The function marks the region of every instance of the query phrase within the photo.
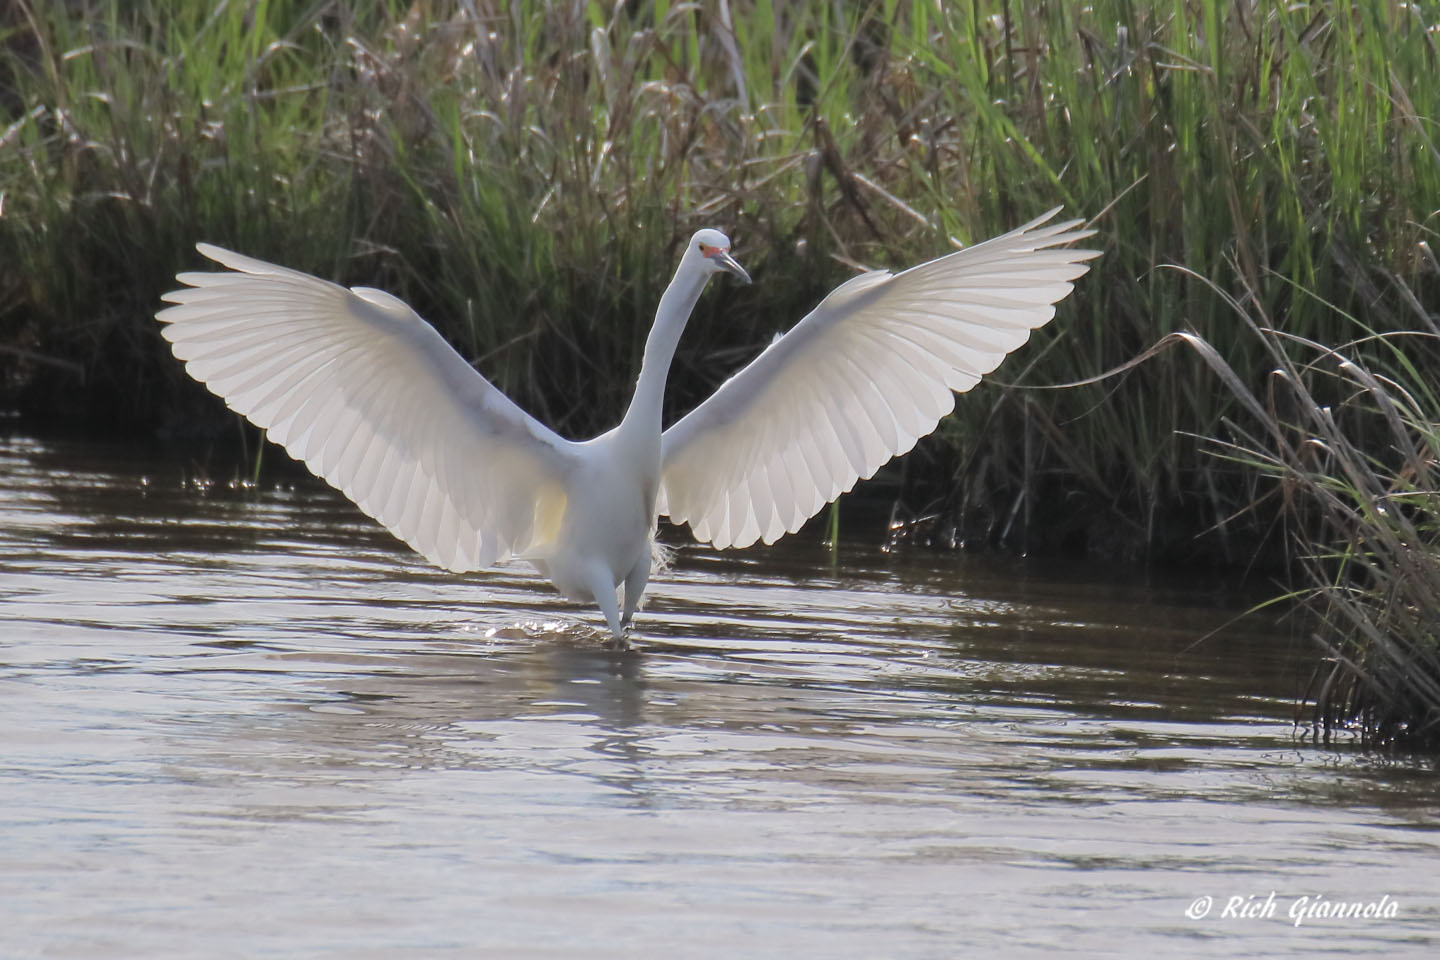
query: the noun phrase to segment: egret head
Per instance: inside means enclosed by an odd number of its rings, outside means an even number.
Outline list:
[[[730,254],[730,240],[724,233],[713,229],[702,229],[692,236],[686,257],[696,257],[701,265],[711,273],[723,271],[731,273],[747,284],[751,282],[749,275]]]

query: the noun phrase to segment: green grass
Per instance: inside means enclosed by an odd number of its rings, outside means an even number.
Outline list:
[[[1276,329],[1262,313],[1223,296],[1275,364],[1262,392],[1248,387],[1212,346],[1189,334],[1185,338],[1243,407],[1224,435],[1202,438],[1216,455],[1267,481],[1250,509],[1268,509],[1285,527],[1299,567],[1298,588],[1278,600],[1296,603],[1299,622],[1322,656],[1305,697],[1313,704],[1313,730],[1325,739],[1353,729],[1371,746],[1440,747],[1440,427],[1435,414],[1440,404],[1434,379],[1411,361],[1417,345],[1432,346],[1438,335],[1419,330],[1376,333],[1348,316],[1356,337],[1336,346],[1325,345]]]
[[[777,4],[735,0],[730,33],[716,8],[677,4],[418,4],[396,2],[172,4],[93,2],[23,6],[6,21],[0,75],[8,129],[0,155],[3,359],[10,402],[28,410],[191,424],[198,396],[166,354],[149,317],[175,270],[198,264],[190,245],[202,238],[338,279],[380,285],[411,301],[504,388],[559,428],[577,436],[605,427],[623,407],[651,313],[683,237],[702,223],[727,227],[758,282],[751,290],[717,289],[704,302],[679,356],[671,393],[677,411],[695,403],[742,358],[799,315],[856,264],[901,266],[1013,226],[1056,202],[1097,220],[1107,252],[1058,320],[996,378],[1042,385],[1082,379],[1122,362],[1173,329],[1195,329],[1250,381],[1269,361],[1213,296],[1158,264],[1181,263],[1320,343],[1344,337],[1329,303],[1387,330],[1421,322],[1438,286],[1435,262],[1418,244],[1435,233],[1440,182],[1435,33],[1414,8],[1370,9],[1337,18],[1329,6],[1198,2]],[[1170,353],[1115,384],[1051,393],[986,388],[964,399],[910,490],[916,508],[943,497],[955,539],[1136,557],[1198,553],[1242,562],[1264,535],[1229,518],[1247,501],[1250,479],[1202,454],[1191,435],[1208,436],[1235,404],[1191,362]]]
[[[1028,5],[1016,13],[1017,47],[1046,53],[1002,56],[1000,36],[984,60],[1010,67],[997,75],[955,68],[950,113],[970,120],[956,143],[984,144],[967,219],[989,222],[1017,217],[1044,184],[1086,214],[1106,209],[1107,255],[1079,292],[1079,316],[1052,332],[1063,344],[1026,375],[1028,382],[1069,382],[1121,364],[1170,330],[1194,330],[1216,345],[1249,383],[1265,375],[1271,359],[1222,303],[1187,275],[1154,269],[1175,262],[1254,302],[1290,330],[1324,343],[1349,337],[1331,303],[1386,330],[1428,321],[1409,310],[1407,289],[1423,300],[1440,290],[1434,264],[1417,255],[1417,243],[1436,233],[1440,170],[1432,139],[1440,107],[1428,75],[1435,62],[1434,39],[1416,19],[1329,18],[1326,7],[1261,4],[1253,17],[1236,4],[1097,4],[1084,14],[1077,4]],[[1176,546],[1206,528],[1218,530],[1208,541],[1239,562],[1254,547],[1256,531],[1227,520],[1249,500],[1249,478],[1201,456],[1190,435],[1209,436],[1237,403],[1188,357],[1172,352],[1137,370],[1118,389],[1111,383],[1066,394],[1003,397],[1012,410],[989,428],[1030,438],[1032,467],[1017,481],[1036,504],[1067,496],[1079,517],[1106,516],[1133,552]],[[1077,485],[1086,488],[1084,503],[1073,503]]]
[[[624,408],[652,312],[685,236],[702,224],[726,228],[757,284],[712,289],[686,335],[670,381],[673,410],[685,410],[857,266],[903,266],[1009,228],[1057,203],[1095,221],[1105,253],[1054,322],[972,396],[904,469],[910,512],[941,517],[915,537],[1119,558],[1265,563],[1332,544],[1348,542],[1322,507],[1280,511],[1256,461],[1215,456],[1211,443],[1253,412],[1192,351],[1166,350],[1120,377],[1066,391],[1029,388],[1094,378],[1176,331],[1200,336],[1255,398],[1270,396],[1276,336],[1335,346],[1356,341],[1356,321],[1378,334],[1346,349],[1360,368],[1403,371],[1412,385],[1440,381],[1437,342],[1399,332],[1438,333],[1440,201],[1440,13],[1425,5],[1148,0],[804,3],[732,0],[728,25],[718,4],[594,3],[257,0],[199,3],[93,1],[10,6],[0,20],[0,402],[33,415],[89,416],[182,432],[225,420],[166,352],[150,317],[176,271],[200,265],[192,243],[204,239],[347,282],[381,286],[410,301],[524,406],[572,436],[608,427]],[[1362,456],[1386,458],[1394,433],[1368,426],[1350,440]],[[1364,580],[1351,553],[1342,565],[1310,561],[1336,583]],[[1411,388],[1415,426],[1440,418],[1432,393]],[[1259,337],[1244,318],[1268,318]]]

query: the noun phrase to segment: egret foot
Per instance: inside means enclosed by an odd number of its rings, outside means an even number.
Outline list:
[[[603,642],[606,649],[618,652],[633,652],[638,648],[631,642],[629,629],[618,635],[612,635]]]

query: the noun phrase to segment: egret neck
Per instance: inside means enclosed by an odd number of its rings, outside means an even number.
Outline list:
[[[694,257],[686,256],[682,260],[671,282],[660,299],[655,320],[647,339],[634,395],[617,432],[637,455],[644,449],[647,459],[658,459],[661,432],[664,390],[675,351],[690,316],[711,275]]]

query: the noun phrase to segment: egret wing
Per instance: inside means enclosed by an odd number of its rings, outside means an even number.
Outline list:
[[[360,287],[352,289],[203,243],[199,252],[235,272],[181,274],[176,278],[189,286],[163,296],[172,306],[157,313],[164,335],[188,372],[400,538],[431,561],[453,571],[474,570],[536,549],[555,532],[565,506],[565,481],[574,461],[570,444],[529,416],[478,373],[405,303],[382,291]]]
[[[663,435],[659,511],[678,523],[689,523],[696,538],[723,547],[768,543],[796,530],[819,509],[932,431],[953,406],[955,393],[968,390],[1054,315],[1054,304],[1064,298],[1098,252],[1062,246],[1092,235],[1078,220],[1046,225],[1058,208],[1012,232],[894,275],[881,270],[857,276],[834,290],[819,306]]]

